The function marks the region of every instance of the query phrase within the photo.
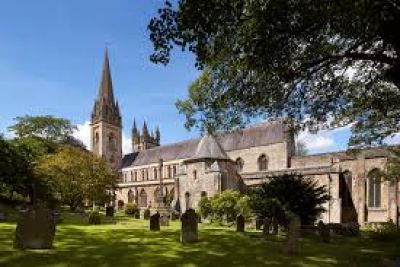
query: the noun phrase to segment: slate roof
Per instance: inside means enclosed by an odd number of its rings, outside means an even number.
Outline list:
[[[272,122],[266,122],[252,126],[247,128],[226,133],[216,138],[224,151],[230,151],[249,148],[251,147],[267,145],[285,141],[285,126],[283,122],[277,121]],[[196,154],[196,150],[201,139],[199,138],[189,140],[162,146],[134,153],[128,154],[123,157],[122,168],[125,168],[131,166],[138,166],[156,163],[160,157],[165,161],[193,158]]]
[[[212,135],[208,134],[207,134],[202,137],[202,138],[198,144],[196,150],[194,154],[189,160],[210,159],[230,160],[228,156],[217,140]]]

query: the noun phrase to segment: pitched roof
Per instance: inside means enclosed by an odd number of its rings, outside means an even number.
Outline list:
[[[219,142],[221,148],[226,152],[236,150],[259,146],[267,145],[285,141],[285,126],[283,122],[277,121],[272,122],[266,122],[250,127],[225,133],[215,139]],[[157,163],[159,158],[161,158],[165,161],[168,161],[182,159],[188,159],[196,155],[196,150],[201,139],[199,138],[189,140],[145,150],[125,155],[123,159],[122,167],[134,166],[138,166]],[[203,150],[202,153],[207,151]]]
[[[229,158],[224,150],[216,139],[212,135],[208,134],[207,134],[202,137],[202,138],[198,144],[196,150],[194,154],[189,160],[210,159],[230,160],[229,159]]]

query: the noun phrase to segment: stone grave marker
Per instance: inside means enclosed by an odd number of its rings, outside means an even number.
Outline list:
[[[55,237],[56,226],[54,218],[51,211],[47,207],[35,206],[25,211],[21,211],[18,218],[16,230],[15,234],[14,247],[22,249],[51,249],[53,245],[54,235]]]
[[[182,243],[190,243],[197,242],[198,240],[198,216],[195,211],[196,210],[190,209],[188,209],[181,217],[181,226],[182,224],[181,233],[181,239],[180,239]]]
[[[113,217],[114,215],[114,207],[112,206],[107,206],[106,209],[106,216],[109,217]]]
[[[284,249],[285,252],[289,254],[293,254],[297,252],[298,248],[298,242],[300,234],[301,222],[299,217],[295,214],[291,214],[287,217],[289,217],[289,223],[287,239]]]
[[[158,212],[150,216],[150,231],[160,231],[160,215]]]
[[[238,232],[245,232],[245,219],[243,215],[241,214],[239,214],[236,218],[236,227],[237,225],[236,230]]]

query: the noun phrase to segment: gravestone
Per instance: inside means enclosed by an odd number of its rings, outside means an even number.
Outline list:
[[[237,225],[236,231],[239,232],[244,232],[245,230],[245,219],[243,215],[239,214],[236,218],[236,227]]]
[[[181,222],[182,226],[181,231],[181,239],[180,239],[182,243],[190,243],[197,242],[198,240],[198,216],[195,211],[196,210],[190,209],[188,209],[181,217]]]
[[[24,211],[20,212],[19,217],[17,222],[17,226],[15,234],[14,247],[22,249],[48,249],[52,248],[55,234],[56,226],[54,218],[51,211],[47,208],[38,206],[36,206]]]
[[[139,212],[135,212],[134,217],[136,219],[140,219],[140,212],[138,211]]]
[[[263,224],[263,233],[264,235],[268,235],[270,234],[270,230],[271,222],[270,218],[266,217],[265,219],[264,217]]]
[[[259,217],[256,217],[256,221],[255,219],[256,223],[256,230],[261,230],[262,228],[263,223],[263,219]]]
[[[160,215],[158,212],[150,216],[150,231],[160,231]]]
[[[272,223],[272,233],[273,235],[277,235],[278,234],[278,230],[279,226],[278,221],[275,216],[274,218],[273,216],[272,220],[271,225]]]
[[[166,212],[162,212],[160,216],[160,225],[163,226],[169,226],[169,222],[170,218],[168,217],[170,217],[168,213]]]
[[[114,207],[112,206],[107,206],[106,209],[106,216],[109,217],[113,217],[114,215]]]
[[[288,220],[289,218],[289,223],[287,239],[284,249],[285,252],[289,254],[293,254],[297,252],[298,248],[298,242],[300,234],[301,222],[299,217],[295,214],[290,214]]]
[[[143,214],[143,218],[146,220],[149,220],[150,216],[150,209],[145,209]]]
[[[317,227],[318,229],[318,233],[320,237],[322,242],[327,243],[331,242],[330,241],[330,231],[329,227],[320,220]]]

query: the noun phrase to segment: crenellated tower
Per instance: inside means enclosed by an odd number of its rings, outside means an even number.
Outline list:
[[[91,117],[91,122],[90,126],[91,130],[91,150],[94,154],[104,158],[112,166],[114,170],[119,170],[122,158],[122,122],[118,102],[114,98],[112,81],[109,63],[108,51],[106,49],[100,85],[97,97],[95,101]]]
[[[133,152],[137,152],[152,148],[158,146],[160,146],[160,131],[158,125],[157,127],[155,131],[156,132],[149,132],[149,130],[146,121],[144,121],[141,133],[137,128],[135,119],[134,121],[131,134],[132,134],[132,144]]]

